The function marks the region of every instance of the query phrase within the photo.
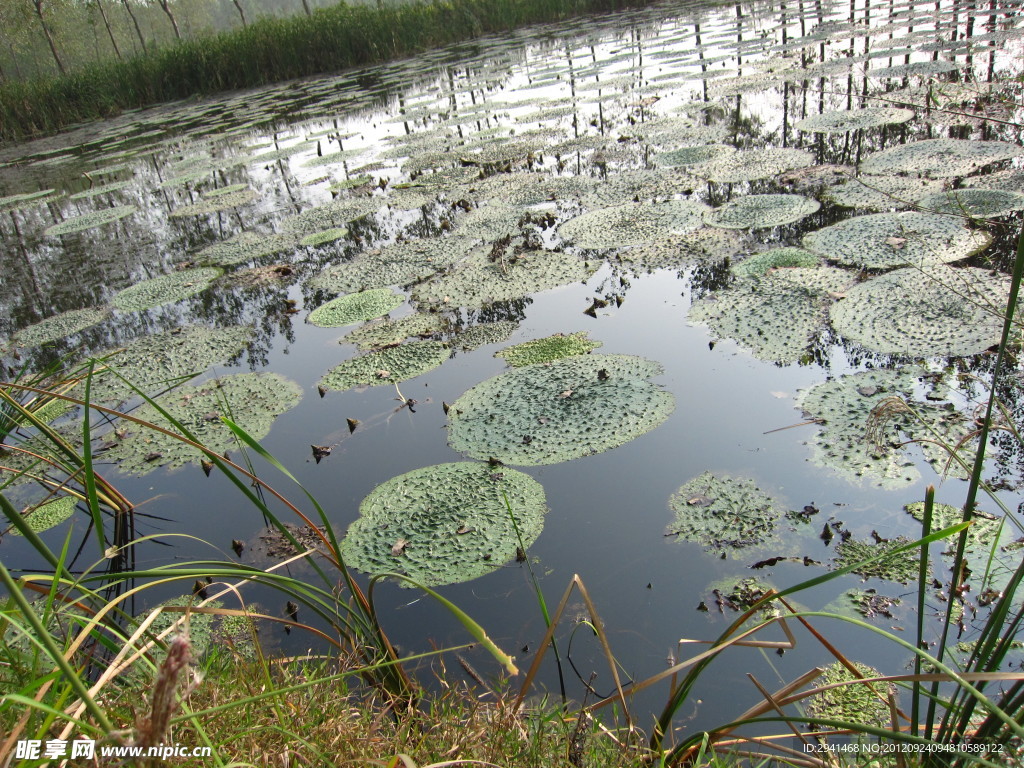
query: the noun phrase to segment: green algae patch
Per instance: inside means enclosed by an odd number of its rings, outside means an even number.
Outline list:
[[[804,249],[793,247],[782,247],[763,252],[750,257],[732,266],[732,272],[739,277],[762,277],[773,269],[794,267],[811,268],[820,266],[820,257]]]
[[[98,324],[107,318],[110,313],[109,309],[103,307],[72,310],[52,316],[19,331],[11,338],[14,345],[27,348],[40,346],[61,339]]]
[[[991,243],[991,237],[985,233],[969,229],[960,218],[914,211],[898,213],[880,213],[854,217],[805,235],[801,244],[806,248],[838,263],[873,269],[887,269],[903,266],[924,266],[958,261],[983,250]]]
[[[821,134],[844,133],[854,130],[861,130],[891,124],[900,124],[908,122],[914,117],[914,111],[910,109],[881,107],[872,107],[859,109],[828,111],[803,119],[794,126],[797,130]]]
[[[821,205],[815,200],[798,195],[784,194],[760,194],[745,196],[706,213],[704,219],[709,226],[727,229],[755,229],[775,227],[796,222],[817,211]]]
[[[1009,282],[1007,277],[976,268],[953,268],[937,264],[923,269],[900,269],[871,279],[850,288],[844,299],[830,306],[830,320],[838,333],[872,351],[916,357],[965,356],[982,352],[998,343],[1002,328],[1001,313],[1009,294]]]
[[[437,314],[414,313],[397,320],[387,320],[362,326],[338,341],[342,343],[352,343],[364,350],[375,349],[397,344],[411,337],[429,336],[440,332],[444,326],[444,320]]]
[[[449,407],[449,443],[454,449],[480,459],[494,458],[510,464],[529,466],[557,463],[606,451],[626,443],[662,424],[675,409],[674,397],[648,380],[663,372],[659,364],[633,356],[589,354],[542,365],[527,366],[496,376],[468,390]]]
[[[123,312],[140,311],[184,299],[204,291],[223,273],[219,268],[207,267],[183,270],[154,278],[142,282],[121,291],[113,297],[112,303],[115,308]]]
[[[155,401],[173,418],[185,426],[198,442],[214,452],[221,454],[237,447],[236,435],[223,423],[221,416],[230,419],[256,440],[264,439],[278,416],[297,405],[302,395],[300,387],[289,379],[274,373],[245,373],[225,376],[195,385],[184,385]],[[133,475],[144,475],[159,467],[175,468],[206,459],[206,454],[173,437],[132,424],[124,438],[103,454],[105,459],[118,462],[121,471]],[[176,431],[155,407],[146,402],[132,414],[146,421]]]
[[[345,361],[332,369],[322,377],[320,384],[324,389],[341,391],[360,386],[374,386],[392,384],[416,377],[437,368],[448,359],[450,352],[447,344],[431,341],[416,341],[360,355]]]
[[[23,517],[29,528],[37,534],[51,529],[63,523],[73,515],[77,505],[78,499],[73,496],[62,496],[38,505],[26,511]],[[20,531],[12,528],[11,533],[16,536],[21,536]]]
[[[412,297],[417,301],[437,306],[479,308],[494,302],[517,299],[574,282],[585,280],[597,270],[597,264],[588,264],[572,254],[561,251],[531,250],[492,258],[492,250],[480,248],[473,251],[449,273],[441,275],[416,287]]]
[[[321,327],[339,327],[383,316],[403,303],[404,297],[387,289],[374,289],[339,297],[315,309],[308,317],[308,322]]]
[[[717,477],[708,471],[681,486],[669,499],[669,506],[675,513],[675,518],[666,530],[666,535],[674,535],[679,539],[699,543],[708,549],[722,552],[763,544],[770,538],[777,522],[785,515],[786,510],[769,495],[759,489],[753,481],[741,478]]]
[[[898,173],[910,173],[930,176],[934,178],[949,178],[968,175],[988,165],[1024,155],[1024,148],[1008,142],[963,140],[944,138],[917,141],[900,145],[869,155],[861,165],[862,172],[875,175]]]
[[[601,346],[602,342],[589,340],[586,331],[568,335],[559,334],[518,344],[499,351],[494,355],[504,359],[509,366],[516,367],[546,363],[569,357],[586,354]]]
[[[204,265],[219,266],[233,266],[294,249],[298,243],[298,237],[292,234],[265,234],[252,231],[244,231],[224,241],[210,245],[198,252],[195,257],[197,262]]]
[[[44,230],[44,235],[51,236],[56,236],[76,233],[108,224],[130,216],[138,210],[135,205],[124,205],[99,210],[69,218]]]
[[[499,343],[507,340],[517,328],[518,324],[512,321],[496,321],[489,323],[480,323],[458,333],[454,341],[454,346],[465,351],[471,351],[485,345]]]
[[[831,468],[848,481],[858,483],[868,480],[873,485],[888,489],[905,488],[921,478],[914,461],[908,455],[907,441],[919,440],[927,462],[938,472],[943,473],[950,455],[933,441],[941,439],[951,446],[956,445],[972,431],[974,425],[963,415],[940,404],[942,390],[932,390],[923,402],[916,394],[925,372],[914,368],[894,370],[870,370],[820,383],[800,393],[798,404],[808,418],[817,420],[821,428],[812,440],[812,463]],[[968,440],[957,450],[962,459],[972,461],[974,447],[972,441]],[[953,461],[949,469],[954,476],[963,476],[963,470]]]
[[[875,726],[880,723],[889,723],[891,715],[887,696],[896,692],[890,684],[878,682],[868,684],[852,682],[858,678],[837,661],[827,667],[814,684],[819,687],[850,683],[818,693],[806,699],[806,710],[809,717]],[[870,678],[883,677],[880,671],[864,664],[855,662],[856,667],[863,677]]]
[[[601,249],[625,247],[639,245],[674,234],[683,234],[699,227],[707,207],[700,203],[682,200],[673,200],[662,203],[631,203],[594,210],[572,219],[559,226],[558,233],[562,238],[581,248],[590,249]]]
[[[350,526],[340,548],[347,563],[365,573],[401,572],[429,587],[468,581],[491,572],[516,558],[520,547],[528,547],[540,536],[547,508],[543,487],[528,475],[512,469],[473,462],[461,462],[424,467],[388,480],[369,493],[360,506],[360,517]]]

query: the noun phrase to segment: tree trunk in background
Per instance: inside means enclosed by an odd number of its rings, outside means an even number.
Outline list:
[[[169,0],[159,0],[160,6],[168,17],[172,26],[175,35],[177,39],[181,39],[179,28],[175,19],[169,7]]]
[[[243,9],[241,5],[239,0],[233,0],[233,3],[238,11],[240,16],[243,27],[247,27],[247,24]]]
[[[121,59],[122,57],[107,16],[103,8],[102,0],[96,0],[97,6],[111,42],[113,48],[117,58]]]
[[[59,71],[63,75],[67,74],[65,67],[59,55],[51,32],[43,17],[42,10],[43,0],[33,0],[33,4],[43,32]]]
[[[122,0],[125,8],[132,22],[138,37],[143,53],[146,53],[146,45],[137,20],[129,4],[128,0]]]
[[[302,0],[302,4],[305,12],[307,16],[311,16],[312,15],[311,10],[308,3],[308,0]]]

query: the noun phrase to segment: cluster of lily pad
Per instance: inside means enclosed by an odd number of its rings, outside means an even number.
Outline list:
[[[784,515],[786,510],[748,479],[715,476],[708,471],[681,486],[669,499],[669,506],[675,513],[675,517],[666,530],[680,539],[699,543],[709,549],[723,552],[762,544],[769,540],[777,523]]]

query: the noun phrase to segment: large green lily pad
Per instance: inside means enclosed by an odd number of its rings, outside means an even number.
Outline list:
[[[774,227],[796,222],[817,211],[821,205],[815,200],[798,195],[782,194],[759,194],[744,196],[706,213],[704,220],[710,226],[727,229],[749,229]]]
[[[449,409],[449,442],[454,449],[483,460],[492,457],[514,465],[537,465],[557,463],[609,450],[625,443],[659,426],[676,407],[673,396],[648,380],[663,371],[659,365],[639,357],[591,354],[557,361],[547,365],[526,366],[484,381],[463,394]]]
[[[739,151],[723,155],[708,163],[693,169],[695,173],[712,181],[723,183],[752,181],[774,177],[786,171],[813,165],[814,160],[812,155],[801,150],[788,148],[765,148]]]
[[[803,246],[839,263],[875,269],[885,269],[902,266],[924,266],[958,261],[983,250],[991,243],[991,237],[985,233],[970,229],[957,217],[909,211],[900,213],[883,213],[854,217],[808,234],[803,239]]]
[[[568,357],[586,354],[601,346],[602,342],[589,340],[585,331],[568,335],[560,334],[533,340],[502,349],[494,355],[503,358],[510,366],[519,367],[550,362]]]
[[[224,241],[210,245],[197,253],[195,258],[198,263],[206,265],[227,266],[240,264],[294,249],[298,243],[298,237],[293,234],[265,234],[252,231],[244,231]]]
[[[883,210],[908,207],[917,203],[921,198],[941,190],[943,182],[936,180],[898,176],[863,176],[830,186],[825,190],[824,197],[839,206],[875,210]]]
[[[1007,142],[962,140],[942,138],[916,141],[896,146],[868,156],[860,167],[864,173],[880,175],[895,173],[910,173],[926,175],[936,178],[948,178],[967,175],[987,165],[1017,157],[1024,156],[1024,148]]]
[[[842,300],[832,305],[830,315],[833,326],[841,335],[873,351],[917,357],[962,356],[979,353],[999,342],[1003,323],[1001,315],[1009,293],[1009,279],[978,268],[955,269],[941,264],[922,269],[908,268],[896,270],[853,286]]]
[[[257,199],[257,191],[247,188],[236,190],[208,196],[200,201],[174,209],[169,215],[172,218],[180,218],[190,216],[208,215],[251,203]]]
[[[13,336],[12,341],[15,345],[22,347],[36,347],[63,338],[100,323],[110,315],[108,308],[99,307],[73,310],[49,317],[19,331]]]
[[[32,531],[40,533],[55,527],[71,517],[74,513],[78,502],[77,498],[73,496],[61,496],[45,502],[27,511],[24,517],[25,522]],[[12,528],[12,534],[18,536],[22,535],[16,528]]]
[[[338,327],[383,316],[403,303],[404,297],[387,289],[374,289],[339,297],[322,305],[309,314],[308,322],[321,327]]]
[[[1024,194],[1006,190],[988,189],[979,187],[938,192],[922,197],[919,202],[920,207],[933,212],[964,216],[971,218],[981,218],[1002,216],[1012,212],[1024,209]]]
[[[670,498],[669,505],[676,515],[674,521],[667,527],[667,533],[676,535],[679,539],[698,542],[709,549],[724,551],[762,544],[769,539],[778,520],[782,519],[786,510],[769,495],[762,491],[750,480],[741,478],[717,477],[708,471],[681,486]]]
[[[147,280],[120,291],[112,300],[112,305],[122,312],[138,311],[181,300],[197,294],[209,287],[212,282],[222,274],[221,268],[205,267],[178,271]]]
[[[266,437],[275,419],[298,403],[302,396],[301,387],[288,379],[275,373],[245,373],[225,376],[195,385],[184,385],[157,400],[158,404],[191,432],[198,442],[220,455],[238,446],[235,436],[221,420],[222,416],[231,420],[258,441]],[[122,472],[135,475],[143,475],[159,467],[175,468],[205,460],[206,454],[180,441],[156,431],[132,424],[126,436],[104,454],[104,459],[117,461]],[[176,431],[154,407],[147,402],[132,414],[146,421]]]
[[[889,124],[899,124],[909,122],[914,116],[913,110],[900,108],[882,107],[867,108],[824,112],[801,120],[794,126],[797,130],[823,134],[840,133],[876,127]]]
[[[79,232],[114,222],[131,215],[137,211],[137,207],[133,205],[124,205],[99,210],[66,219],[62,222],[51,226],[44,231],[44,235],[53,236],[70,234]]]
[[[542,530],[546,508],[545,495],[541,485],[524,473],[507,468],[494,468],[482,463],[462,462],[431,466],[400,475],[378,486],[360,505],[360,516],[349,528],[341,547],[346,563],[366,573],[401,572],[427,586],[433,586],[468,581],[496,570],[516,557],[518,548],[532,545]]]
[[[391,384],[413,378],[437,368],[448,359],[450,352],[447,344],[431,341],[417,341],[376,351],[354,357],[332,368],[321,380],[320,385],[329,390],[345,390],[360,386],[374,386]]]
[[[387,320],[362,326],[341,339],[340,342],[356,344],[362,350],[374,349],[398,344],[408,338],[416,336],[428,336],[440,332],[444,326],[444,319],[438,314],[415,313],[396,320]]]
[[[676,234],[683,234],[699,227],[707,207],[700,203],[682,200],[673,200],[662,203],[632,203],[594,210],[570,220],[558,228],[559,235],[580,248],[595,249],[617,248],[644,244],[660,238]]]

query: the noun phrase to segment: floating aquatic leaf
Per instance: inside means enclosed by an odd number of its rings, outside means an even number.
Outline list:
[[[462,462],[425,467],[388,480],[369,494],[360,505],[360,517],[350,526],[341,546],[345,562],[366,573],[401,572],[428,586],[464,582],[486,574],[515,559],[521,536],[526,548],[539,537],[547,510],[543,487],[526,474],[509,468],[495,473],[486,463]]]
[[[144,336],[130,343],[123,349],[99,355],[108,358],[107,363],[144,392],[151,392],[159,386],[165,386],[183,377],[199,374],[215,363],[222,362],[240,352],[251,340],[253,329],[239,326],[216,329],[199,326],[189,326]],[[111,375],[103,375],[93,380],[92,396],[95,401],[123,400],[134,396],[134,392],[125,384]]]
[[[724,155],[695,169],[695,173],[712,181],[722,183],[751,181],[773,177],[785,171],[810,166],[814,161],[812,155],[801,150],[786,148],[766,148],[740,151],[735,153]]]
[[[19,331],[13,336],[12,341],[14,345],[22,347],[36,347],[71,335],[101,322],[109,316],[109,309],[100,307],[73,310],[52,316]]]
[[[308,282],[309,288],[335,293],[347,293],[370,288],[384,288],[390,286],[403,286],[428,277],[454,264],[466,255],[477,241],[471,238],[456,236],[446,236],[420,239],[401,242],[376,250],[360,254],[351,261],[332,266],[311,278]]]
[[[657,239],[675,234],[683,234],[700,227],[702,215],[708,208],[699,202],[673,200],[662,203],[633,203],[594,210],[570,220],[558,228],[559,235],[580,248],[594,249],[617,248],[645,244]]]
[[[498,351],[494,356],[504,358],[506,363],[514,367],[545,363],[569,357],[586,354],[601,346],[602,342],[589,340],[585,331],[567,335],[559,334],[518,344]]]
[[[683,148],[659,154],[654,157],[654,162],[659,165],[667,167],[674,167],[698,165],[706,163],[721,157],[735,153],[736,149],[728,145],[716,144],[707,144],[699,146]]]
[[[940,473],[946,467],[948,454],[932,441],[939,439],[954,447],[970,432],[967,417],[933,402],[921,402],[915,394],[922,372],[915,369],[894,370],[870,370],[821,383],[801,392],[797,404],[808,417],[819,421],[821,429],[812,440],[812,461],[819,466],[830,467],[850,482],[859,483],[865,478],[878,487],[895,489],[911,485],[921,478],[913,460],[907,455],[907,440],[920,440],[927,461]],[[965,459],[974,450],[970,440],[958,450]],[[951,466],[955,476],[963,475],[955,461]]]
[[[867,74],[872,77],[904,77],[914,75],[920,76],[938,74],[959,70],[959,65],[952,61],[931,60],[891,66],[867,71]]]
[[[416,341],[356,356],[331,369],[321,380],[320,384],[326,389],[340,391],[359,386],[373,386],[386,385],[407,380],[428,372],[439,366],[448,359],[450,353],[447,345],[441,342],[427,341]]]
[[[174,209],[169,215],[172,218],[191,216],[207,215],[251,203],[257,198],[257,191],[247,188],[211,196],[192,204]]]
[[[631,200],[650,205],[653,200],[663,200],[678,194],[688,194],[703,181],[668,168],[660,168],[651,170],[639,170],[621,171],[612,175],[589,191],[581,200],[584,206],[591,208],[622,206],[623,201]],[[687,209],[686,201],[674,201],[680,204],[680,214]],[[693,228],[687,226],[686,231]],[[691,207],[698,204],[690,203]]]
[[[400,306],[404,302],[404,297],[387,289],[375,289],[341,296],[315,309],[308,317],[308,322],[321,327],[338,327],[379,317]]]
[[[760,277],[774,269],[780,268],[797,267],[812,268],[820,265],[820,257],[804,249],[792,247],[782,247],[760,253],[745,259],[732,267],[733,273],[741,277]]]
[[[473,326],[459,333],[455,340],[455,346],[466,351],[471,351],[488,344],[500,343],[508,339],[519,325],[513,321],[497,321],[490,323],[481,323]]]
[[[243,183],[238,184],[234,184],[206,191],[202,194],[204,199],[211,199],[244,191],[248,189],[247,185]]]
[[[1024,155],[1024,148],[1007,142],[962,140],[943,138],[916,141],[900,145],[869,155],[860,166],[863,173],[881,175],[893,173],[912,173],[944,178],[967,175],[987,165]]]
[[[27,515],[24,515],[24,520],[30,529],[38,533],[51,529],[62,523],[74,514],[78,500],[75,496],[61,496],[45,502],[29,510]],[[16,536],[22,535],[16,528],[12,528],[11,533]]]
[[[925,266],[956,261],[984,250],[991,242],[991,237],[982,232],[970,230],[963,221],[955,217],[910,211],[899,213],[883,213],[854,217],[808,234],[803,239],[803,247],[840,263],[875,269],[884,269],[902,266]]]
[[[593,354],[556,361],[548,365],[526,366],[495,377],[470,389],[451,405],[449,413],[449,441],[453,448],[476,458],[494,458],[509,464],[528,465],[552,464],[609,450],[644,434],[661,424],[674,410],[674,397],[647,379],[662,372],[661,366],[638,357]],[[601,379],[598,374],[603,369],[608,377]]]
[[[702,227],[689,233],[661,238],[650,243],[622,250],[617,256],[618,260],[636,270],[644,270],[648,271],[665,268],[678,268],[695,262],[720,261],[737,255],[742,250],[742,238],[731,231],[714,228]]]
[[[717,477],[708,471],[681,486],[669,500],[669,506],[676,514],[675,520],[668,526],[667,533],[684,540],[698,542],[709,549],[720,550],[735,549],[762,544],[770,538],[777,522],[787,511],[769,495],[757,488],[753,481],[741,478]]]
[[[744,196],[706,213],[704,219],[709,226],[727,229],[748,229],[773,227],[793,223],[817,211],[821,207],[817,201],[797,195],[783,194],[758,194]]]
[[[410,337],[430,335],[441,331],[444,324],[443,318],[436,314],[414,313],[397,320],[387,320],[372,324],[365,325],[351,332],[339,341],[355,344],[361,349],[374,349],[399,343]]]
[[[347,228],[332,228],[308,235],[302,238],[298,243],[303,246],[317,246],[329,243],[334,242],[347,236],[349,232]]]
[[[220,268],[207,267],[177,271],[138,283],[117,293],[112,300],[113,306],[123,312],[138,311],[181,300],[204,291],[222,272]]]
[[[911,549],[900,554],[881,561],[858,566],[852,572],[866,578],[876,578],[906,584],[917,581],[919,574],[919,550]],[[911,539],[900,536],[875,542],[864,542],[853,540],[842,541],[836,546],[835,567],[840,568],[846,567],[867,559],[881,555],[911,543]]]
[[[840,133],[871,128],[889,124],[899,124],[909,122],[914,116],[914,111],[909,109],[880,107],[824,112],[801,120],[794,126],[797,130],[823,134]]]
[[[413,298],[418,301],[441,306],[478,308],[493,302],[515,299],[577,281],[584,280],[596,271],[597,265],[590,265],[572,254],[560,251],[527,251],[510,256],[501,255],[496,262],[491,259],[491,249],[481,248],[472,252],[448,274],[441,275],[416,287],[413,291]]]
[[[354,221],[376,212],[384,206],[384,199],[368,196],[357,198],[345,198],[318,206],[282,219],[280,223],[283,230],[289,232],[310,234],[333,228],[342,228]]]
[[[137,207],[133,205],[124,205],[99,210],[66,219],[62,222],[51,226],[44,231],[44,235],[53,236],[70,234],[79,232],[114,222],[131,215],[137,211]]]
[[[844,299],[831,306],[830,315],[833,326],[842,336],[876,352],[916,357],[961,356],[976,354],[998,343],[1003,325],[1001,313],[1009,293],[1009,282],[1006,277],[975,268],[956,269],[938,265],[922,269],[909,268],[897,270],[868,280],[851,288]]]
[[[244,231],[224,241],[210,245],[197,253],[195,259],[199,264],[218,266],[228,266],[240,264],[294,249],[299,242],[295,234],[266,234],[250,231]]]
[[[28,204],[36,205],[58,196],[54,189],[46,189],[33,192],[16,194],[0,197],[0,211],[17,210],[28,207]]]
[[[266,437],[275,419],[298,403],[302,394],[299,385],[275,373],[245,373],[225,376],[195,385],[184,385],[169,394],[157,399],[157,403],[175,419],[183,424],[202,445],[214,452],[220,454],[237,446],[236,437],[221,420],[222,416],[231,420],[256,440]],[[129,426],[126,436],[104,454],[104,459],[118,462],[122,472],[142,476],[159,467],[177,468],[189,463],[198,463],[206,458],[206,454],[172,437],[133,424]],[[166,427],[167,422],[157,409],[146,403],[132,414],[148,422]]]
[[[972,518],[972,524],[967,530],[967,548],[975,550],[975,555],[982,554],[987,554],[988,550],[997,539],[1002,529],[1002,519],[985,516],[976,513]],[[961,508],[939,503],[934,503],[932,513],[931,532],[963,522],[963,512]],[[924,523],[924,502],[914,502],[906,505],[904,509],[918,521]],[[955,543],[955,537],[947,541]]]
[[[523,218],[524,210],[520,207],[501,204],[480,205],[458,220],[456,232],[463,237],[480,238],[490,241],[507,236],[517,235],[521,228],[519,221]]]
[[[983,218],[1001,216],[1024,208],[1024,195],[1013,191],[979,188],[968,188],[935,193],[922,197],[918,202],[919,207],[933,212]]]
[[[879,723],[889,722],[891,715],[887,696],[895,693],[892,685],[878,682],[870,684],[854,684],[829,689],[805,699],[808,715],[812,717],[875,726]],[[847,682],[857,679],[844,665],[837,661],[825,668],[822,676],[815,681],[816,686],[824,686]],[[881,672],[865,664],[855,663],[856,667],[863,677],[870,678],[882,677]]]
[[[827,188],[824,193],[825,198],[843,207],[862,208],[873,210],[884,210],[896,208],[903,208],[916,204],[922,197],[941,190],[943,182],[935,180],[898,176],[864,176],[856,179],[851,179]]]
[[[120,181],[94,187],[69,195],[68,199],[75,200],[85,199],[122,190],[129,186],[130,181]],[[3,201],[0,199],[0,210],[3,210]]]
[[[1010,168],[1005,170],[988,173],[964,179],[962,183],[964,187],[1006,190],[1017,192],[1024,192],[1024,169]]]

